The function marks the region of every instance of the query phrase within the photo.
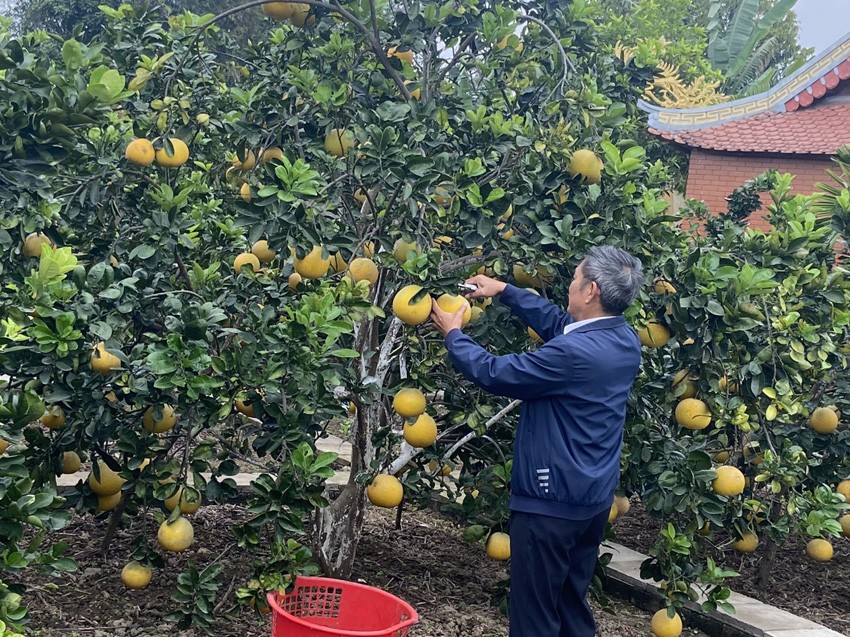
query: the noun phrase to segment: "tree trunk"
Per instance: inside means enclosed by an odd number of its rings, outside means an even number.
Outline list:
[[[372,440],[375,432],[389,424],[384,406],[379,399],[368,405],[357,403],[356,419],[352,432],[352,454],[349,480],[338,497],[326,508],[317,510],[313,516],[310,531],[314,555],[326,576],[347,580],[351,575],[365,515],[366,497],[366,486],[355,481],[359,473],[370,470],[377,456]],[[390,369],[391,353],[402,334],[402,324],[397,318],[393,320],[381,344],[378,339],[380,323],[378,319],[362,322],[355,330],[355,346],[361,355],[358,367],[359,381],[373,383],[381,387]],[[373,356],[376,350],[380,351],[378,356]]]
[[[349,482],[334,502],[324,509],[316,509],[311,530],[314,553],[325,575],[339,579],[349,579],[352,572],[364,518],[366,497],[364,487],[353,482]]]
[[[756,580],[756,584],[759,589],[764,589],[769,583],[777,551],[777,545],[770,537],[767,541],[766,550],[760,561]]]
[[[366,503],[366,487],[356,482],[357,474],[364,469],[370,467],[375,455],[375,451],[371,441],[373,432],[381,425],[383,411],[380,403],[376,402],[367,407],[358,406],[356,422],[353,432],[351,466],[349,480],[337,498],[327,508],[316,510],[312,522],[311,534],[314,553],[325,575],[340,579],[349,579],[353,570],[354,562],[364,520]]]

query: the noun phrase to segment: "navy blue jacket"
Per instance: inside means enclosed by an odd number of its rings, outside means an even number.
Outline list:
[[[582,325],[565,335],[563,329],[573,321],[572,317],[544,299],[509,284],[499,298],[546,342],[537,351],[499,356],[492,355],[459,330],[453,330],[445,337],[450,360],[471,382],[492,393],[524,401],[515,440],[510,505],[511,510],[577,520],[589,519],[610,507],[619,477],[623,431],[628,396],[640,363],[640,344],[636,333],[621,314]]]

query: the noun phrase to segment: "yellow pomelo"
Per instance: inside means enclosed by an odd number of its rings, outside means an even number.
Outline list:
[[[512,34],[510,34],[503,37],[497,44],[498,49],[502,50],[508,46],[509,40]],[[524,48],[524,43],[520,39],[518,43],[514,48],[514,51],[518,52],[522,52]]]
[[[450,475],[452,470],[451,466],[447,464],[440,465],[436,460],[433,459],[428,462],[428,468],[429,472],[435,475],[438,475],[442,477]]]
[[[523,263],[518,263],[513,266],[513,276],[517,285],[521,287],[531,288],[536,287],[542,287],[543,281],[537,276],[537,272],[531,274],[525,271],[525,267]]]
[[[693,430],[698,430],[705,429],[711,423],[712,415],[706,403],[698,399],[692,398],[687,398],[680,401],[675,408],[675,420],[683,427]]]
[[[169,153],[165,146],[155,151],[155,155],[156,163],[163,167],[177,167],[181,166],[187,162],[189,158],[189,149],[185,142],[177,138],[169,138],[173,148],[173,154]]]
[[[421,99],[421,87],[417,86],[415,82],[411,81],[406,81],[405,86],[408,90],[412,99],[417,100]]]
[[[628,498],[624,496],[615,496],[614,503],[616,505],[618,512],[618,517],[622,516],[628,513],[630,509],[630,502]]]
[[[125,481],[119,474],[111,469],[102,461],[98,459],[97,464],[99,471],[99,480],[95,475],[94,471],[91,472],[88,479],[88,483],[91,489],[96,495],[107,496],[118,493]]]
[[[255,417],[255,411],[251,403],[247,403],[238,399],[234,401],[235,408],[241,413],[249,417]]]
[[[452,200],[452,196],[449,187],[453,187],[452,182],[443,182],[435,187],[434,196],[434,201],[441,206],[447,206],[451,204]]]
[[[683,629],[683,624],[681,618],[676,612],[671,619],[666,608],[658,611],[653,615],[651,622],[651,630],[655,637],[679,637]]]
[[[419,286],[414,284],[401,288],[396,294],[393,300],[393,311],[394,315],[407,325],[418,325],[424,323],[429,317],[431,312],[432,302],[431,295],[426,293],[419,301],[412,304],[409,302],[423,289]]]
[[[372,259],[379,246],[374,242],[370,242],[363,243],[362,249],[364,257]]]
[[[844,496],[847,503],[850,503],[850,479],[846,479],[841,481],[836,488],[836,492]]]
[[[354,281],[357,282],[364,280],[368,281],[373,285],[377,283],[379,274],[377,266],[371,259],[363,257],[358,257],[353,260],[349,267],[349,274]]]
[[[445,312],[453,314],[463,308],[462,322],[462,326],[465,326],[471,318],[471,307],[467,299],[458,295],[448,294],[442,294],[437,300],[437,305]]]
[[[355,146],[355,140],[353,134],[349,131],[345,129],[340,129],[334,128],[327,132],[324,142],[324,149],[329,154],[338,157],[342,157],[347,154],[347,151]]]
[[[839,520],[840,525],[841,525],[844,536],[850,537],[850,514],[844,514]]]
[[[337,273],[344,272],[348,268],[348,264],[345,260],[341,252],[338,252],[330,256],[330,269],[333,273]]]
[[[489,557],[498,561],[504,561],[510,559],[510,538],[508,534],[500,532],[496,532],[491,534],[486,543],[486,552]]]
[[[147,431],[155,433],[162,433],[171,430],[176,423],[177,418],[173,408],[169,404],[162,405],[161,416],[158,420],[155,420],[154,412],[155,410],[154,406],[150,406],[144,413],[143,418],[143,426]]]
[[[193,499],[190,501],[184,494],[184,487],[180,486],[176,492],[170,497],[165,500],[164,503],[168,511],[173,511],[175,507],[177,507],[179,501],[179,507],[182,514],[191,514],[196,512],[199,508],[201,504],[200,499]]]
[[[160,545],[164,550],[174,552],[180,552],[186,550],[193,543],[194,537],[194,530],[191,523],[185,518],[181,516],[169,525],[168,520],[162,523],[158,531],[157,538]]]
[[[393,255],[396,261],[403,264],[408,258],[412,258],[421,251],[419,247],[415,242],[407,242],[400,238],[395,243],[393,247]]]
[[[597,184],[601,181],[603,162],[593,151],[586,149],[580,149],[573,153],[568,171],[573,176],[581,176],[586,183]]]
[[[260,263],[271,263],[274,259],[276,255],[275,251],[271,250],[267,240],[263,239],[264,240],[259,240],[254,243],[251,248],[251,253],[259,259]]]
[[[436,440],[438,431],[436,423],[430,414],[422,413],[413,424],[405,423],[403,434],[405,441],[410,445],[417,448],[424,448],[433,444]]]
[[[22,250],[23,256],[30,258],[37,258],[41,256],[42,249],[42,245],[47,245],[53,247],[53,243],[45,234],[38,232],[40,233],[31,233],[25,238]]]
[[[384,508],[392,508],[399,505],[403,497],[403,487],[400,481],[394,476],[386,474],[379,474],[374,478],[372,482],[367,488],[367,496],[369,500],[373,505]]]
[[[655,282],[654,287],[655,291],[660,294],[674,294],[678,291],[676,289],[670,282],[663,279],[659,279]]]
[[[97,499],[98,503],[97,508],[98,511],[111,511],[118,505],[122,498],[122,494],[120,491],[114,494],[102,496],[98,494]]]
[[[263,13],[275,20],[284,20],[288,19],[292,16],[294,8],[293,3],[285,2],[267,2],[261,6]]]
[[[527,327],[527,332],[530,338],[534,341],[538,343],[544,343],[544,340],[540,337],[538,333],[530,327]]]
[[[244,172],[250,171],[255,167],[257,162],[255,154],[252,150],[246,150],[244,154],[244,160],[240,160],[238,157],[234,160],[232,166]]]
[[[282,159],[284,156],[282,149],[278,147],[271,147],[264,150],[261,154],[262,161],[266,162],[271,161],[275,159]]]
[[[413,388],[403,388],[396,393],[393,400],[393,409],[400,415],[405,418],[414,418],[422,414],[426,408],[426,400],[424,395],[419,389]]]
[[[73,451],[67,451],[63,453],[62,460],[62,474],[72,474],[78,472],[81,466],[81,460],[78,454]]]
[[[615,521],[619,513],[616,503],[614,502],[609,509],[608,522],[611,523]]]
[[[290,18],[290,22],[295,26],[301,28],[305,26],[305,24],[311,24],[315,21],[315,17],[309,15],[310,9],[310,5],[302,3],[295,3],[293,6],[293,12]]]
[[[722,392],[727,392],[727,388],[729,394],[737,393],[738,389],[737,383],[733,382],[730,383],[727,376],[725,375],[719,379],[718,384],[719,390]]]
[[[679,397],[680,399],[693,398],[697,392],[697,387],[691,378],[688,377],[688,369],[683,369],[675,374],[672,380],[672,389],[677,393],[680,383],[684,383],[684,388],[683,393]]]
[[[714,460],[719,464],[725,463],[729,460],[730,456],[730,452],[727,450],[722,450],[715,455]]]
[[[152,569],[135,561],[132,561],[124,566],[121,572],[121,579],[127,589],[141,589],[146,587],[150,582],[152,578]]]
[[[156,152],[153,145],[149,140],[142,138],[137,138],[129,143],[125,150],[125,157],[132,164],[140,166],[148,166],[152,164],[155,158]]]
[[[302,259],[294,258],[294,267],[296,272],[304,279],[318,279],[325,275],[330,267],[330,258],[322,258],[323,246],[314,246],[308,254]]]
[[[751,553],[755,551],[759,544],[759,538],[753,533],[746,533],[742,538],[732,543],[733,550],[743,553]]]
[[[826,540],[821,538],[816,538],[809,541],[806,548],[806,553],[808,557],[815,561],[822,562],[830,561],[833,557],[834,552],[832,544]]]
[[[397,47],[393,46],[388,49],[386,54],[388,58],[395,57],[406,62],[408,64],[412,64],[414,59],[414,52],[411,50],[399,51]]]
[[[640,341],[644,346],[652,348],[663,347],[668,341],[671,335],[669,329],[665,326],[656,322],[649,322],[646,327],[638,330],[638,334]]]
[[[837,413],[833,410],[827,407],[817,407],[812,413],[810,417],[810,426],[817,432],[821,434],[828,434],[832,433],[837,429],[839,420]]]
[[[107,350],[103,343],[98,343],[92,353],[90,361],[91,366],[94,372],[105,375],[120,368],[121,362],[119,358]]]
[[[55,405],[50,407],[46,414],[41,417],[40,421],[47,429],[57,429],[63,427],[66,422],[66,417],[64,411],[61,407]]]
[[[248,265],[251,269],[253,273],[257,273],[261,267],[259,259],[253,254],[249,252],[242,252],[234,260],[234,265],[233,263],[234,270],[237,275],[241,273],[242,267]]]
[[[252,199],[251,186],[249,183],[246,182],[241,185],[240,190],[240,196],[242,200],[249,204]]]
[[[738,468],[724,464],[716,469],[717,476],[712,483],[713,489],[716,494],[723,496],[733,496],[741,494],[745,487],[745,478],[742,472]]]
[[[294,272],[289,275],[288,280],[288,286],[292,291],[296,290],[297,286],[302,283],[302,279],[301,275],[296,272]]]
[[[0,455],[4,454],[8,448],[9,446],[9,442],[3,439],[0,439]]]

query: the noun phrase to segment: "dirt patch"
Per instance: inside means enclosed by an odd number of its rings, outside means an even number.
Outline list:
[[[834,557],[830,562],[822,563],[814,562],[805,555],[805,542],[795,537],[777,551],[769,584],[761,589],[756,584],[756,574],[765,551],[763,544],[754,553],[746,555],[731,551],[725,553],[724,562],[728,566],[742,575],[729,581],[729,586],[735,591],[823,625],[845,635],[850,635],[850,543],[848,538],[833,539]],[[660,521],[647,515],[639,501],[633,501],[630,512],[615,523],[616,541],[628,547],[646,554],[657,538],[661,526]],[[715,533],[713,540],[717,547],[729,541],[724,533]]]
[[[235,606],[234,590],[252,577],[252,562],[264,557],[236,548],[229,526],[248,517],[244,506],[206,506],[193,516],[197,542],[183,554],[166,554],[166,567],[155,570],[153,582],[145,590],[127,591],[121,583],[120,572],[127,559],[136,528],[120,530],[106,557],[98,552],[107,522],[87,515],[77,517],[69,528],[55,534],[54,541],[64,540],[69,543],[69,554],[78,561],[79,571],[54,578],[30,569],[19,579],[30,588],[25,597],[31,611],[30,631],[40,637],[66,636],[83,637],[201,637],[198,630],[177,631],[172,623],[163,618],[177,606],[170,598],[175,589],[178,575],[192,559],[201,568],[217,559],[226,566],[219,579],[218,603],[227,595],[214,628],[215,637],[267,637],[270,633],[270,619],[245,606]],[[408,601],[420,613],[421,621],[411,632],[412,637],[506,637],[508,621],[490,601],[507,575],[506,565],[488,559],[481,546],[464,543],[460,536],[463,529],[432,511],[405,512],[400,531],[394,528],[395,512],[370,508],[359,553],[355,578],[389,591]],[[596,611],[601,637],[629,637],[648,634],[650,614],[613,599],[616,616]],[[150,525],[146,534],[153,539],[156,527]]]

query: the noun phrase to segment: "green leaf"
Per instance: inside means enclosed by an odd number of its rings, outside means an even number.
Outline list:
[[[59,248],[54,250],[48,244],[43,244],[38,273],[39,279],[43,282],[48,282],[62,278],[76,267],[77,263],[77,259],[73,254],[71,248],[67,247]]]
[[[361,355],[356,350],[350,349],[339,349],[329,352],[329,355],[341,358],[357,358]]]
[[[62,47],[62,58],[66,68],[70,71],[74,71],[82,67],[83,62],[82,47],[81,43],[74,39],[66,40]]]
[[[86,90],[99,101],[105,103],[110,103],[123,91],[125,84],[125,79],[122,74],[115,70],[105,66],[100,66],[93,71],[88,85]]]

